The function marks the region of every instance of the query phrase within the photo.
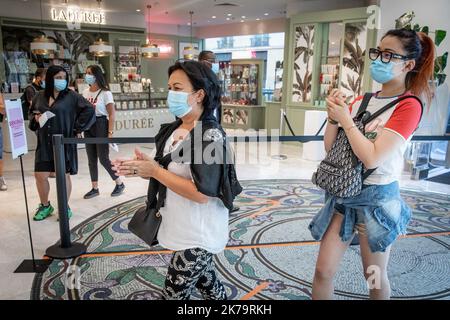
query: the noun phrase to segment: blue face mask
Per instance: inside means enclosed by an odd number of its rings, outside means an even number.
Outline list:
[[[374,80],[379,83],[384,84],[390,81],[395,78],[398,74],[395,74],[393,70],[395,65],[401,64],[405,62],[393,63],[395,62],[384,63],[380,60],[378,59],[374,61],[373,60],[370,66],[371,75]]]
[[[41,88],[45,89],[45,80],[42,80],[40,85],[41,87]]]
[[[169,90],[168,95],[167,102],[169,107],[169,111],[175,116],[179,118],[183,117],[192,111],[192,107],[189,105],[188,101],[189,93],[186,92],[176,91]]]
[[[95,76],[94,76],[90,74],[86,74],[84,78],[86,82],[88,85],[92,85],[96,83],[96,79]]]
[[[54,82],[54,86],[57,91],[62,91],[66,89],[67,87],[67,80],[61,79],[55,79]]]
[[[219,63],[213,63],[211,69],[216,75],[219,71],[220,67],[219,68]]]

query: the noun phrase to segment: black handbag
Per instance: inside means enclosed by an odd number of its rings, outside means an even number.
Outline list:
[[[150,246],[154,246],[158,244],[157,237],[158,232],[162,219],[160,212],[161,207],[163,207],[166,196],[167,188],[152,177],[149,182],[147,197],[146,206],[139,208],[135,213],[129,223],[128,230],[134,234]],[[164,147],[167,140],[171,133],[176,129],[177,125],[172,128],[168,128],[162,135],[155,136],[157,153],[154,159],[164,168],[166,169],[171,161],[171,154],[163,156]]]
[[[129,223],[128,228],[131,232],[137,236],[149,245],[153,246],[158,244],[157,237],[158,232],[162,219],[158,208],[148,208],[146,206],[138,209],[134,215]]]

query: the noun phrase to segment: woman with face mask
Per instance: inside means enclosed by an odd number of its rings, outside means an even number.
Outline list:
[[[89,130],[84,133],[85,138],[105,137],[112,138],[114,133],[115,113],[115,108],[113,96],[100,67],[96,65],[91,65],[86,70],[85,81],[90,87],[83,92],[83,96],[94,105],[96,113],[96,122]],[[99,195],[98,182],[98,160],[101,163],[115,183],[115,187],[110,196],[118,196],[124,192],[125,185],[112,169],[111,162],[109,158],[109,144],[88,144],[86,147],[89,165],[89,170],[91,178],[92,188],[89,192],[84,195],[84,199],[89,199]]]
[[[52,140],[53,134],[61,134],[67,138],[72,138],[84,131],[89,129],[91,125],[95,122],[95,111],[93,106],[87,100],[77,93],[68,88],[68,81],[69,77],[67,71],[62,66],[52,66],[47,69],[45,84],[46,82],[45,90],[41,91],[33,100],[29,115],[30,121],[29,128],[37,133],[37,146],[35,154],[35,178],[40,200],[40,204],[34,216],[34,221],[41,221],[45,219],[53,213],[54,209],[50,203],[49,198],[50,187],[48,179],[51,173],[55,171]],[[67,194],[69,200],[71,191],[71,182],[70,175],[76,175],[78,170],[77,151],[77,145],[65,145],[65,150]],[[55,116],[50,118],[45,122],[39,119],[48,111]],[[68,216],[72,217],[72,212],[69,207]]]
[[[169,267],[163,292],[163,299],[188,299],[193,289],[198,288],[204,299],[226,299],[226,292],[214,269],[213,256],[224,249],[228,241],[228,220],[229,212],[233,207],[233,200],[242,190],[236,177],[233,158],[224,132],[214,116],[215,109],[219,106],[221,93],[217,78],[206,65],[195,61],[179,63],[169,68],[169,89],[168,100],[169,110],[178,118],[175,122],[163,125],[156,137],[156,149],[152,156],[145,155],[136,149],[135,160],[116,160],[114,164],[120,175],[150,178],[148,197],[148,204],[152,209],[160,200],[163,205],[160,209],[162,220],[157,237],[160,245],[174,251]]]
[[[325,148],[327,152],[331,149],[339,130],[344,130],[354,153],[361,161],[366,169],[376,169],[364,180],[361,195],[348,198],[338,198],[327,195],[325,205],[311,223],[309,227],[314,238],[321,241],[319,254],[316,265],[312,291],[313,299],[331,299],[333,292],[333,279],[342,258],[356,231],[359,235],[362,261],[371,299],[389,299],[391,291],[387,272],[387,268],[392,244],[399,235],[406,233],[406,227],[411,216],[411,211],[400,197],[398,182],[402,173],[403,155],[408,143],[419,124],[423,109],[417,95],[431,101],[429,81],[433,79],[434,57],[435,51],[433,42],[426,34],[404,29],[388,31],[383,37],[377,48],[370,49],[369,54],[371,61],[370,69],[373,80],[383,85],[380,91],[368,96],[367,112],[372,115],[390,103],[394,106],[383,112],[365,125],[365,135],[356,127],[353,119],[357,114],[362,102],[363,97],[359,97],[349,105],[345,103],[343,94],[337,90],[333,91],[327,99],[328,123],[324,138]]]

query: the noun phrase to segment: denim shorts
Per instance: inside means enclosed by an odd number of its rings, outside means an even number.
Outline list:
[[[361,235],[367,235],[367,230],[365,225],[365,221],[364,212],[357,210],[355,226],[354,227],[354,232],[356,232]],[[345,213],[345,208],[344,206],[340,204],[336,204],[334,208],[336,210],[335,213],[343,217],[344,217]]]
[[[3,153],[3,137],[1,123],[0,124],[0,160],[2,159]]]

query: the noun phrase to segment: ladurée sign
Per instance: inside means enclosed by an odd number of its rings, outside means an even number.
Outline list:
[[[106,24],[106,17],[103,11],[83,9],[78,7],[70,7],[66,8],[51,8],[51,18],[53,21],[57,21],[73,23],[100,24]]]

